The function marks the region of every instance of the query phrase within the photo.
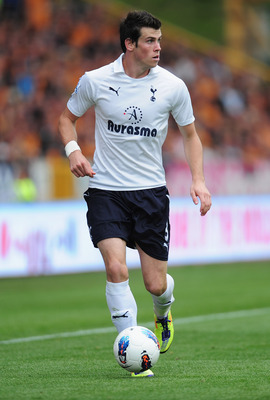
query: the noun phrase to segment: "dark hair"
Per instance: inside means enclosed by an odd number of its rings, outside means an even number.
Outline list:
[[[125,19],[122,20],[120,24],[120,39],[121,47],[124,53],[126,52],[125,40],[129,38],[133,43],[135,42],[137,47],[138,40],[141,34],[141,28],[145,27],[152,28],[156,30],[160,29],[161,25],[161,21],[149,13],[145,11],[133,11],[129,12]]]

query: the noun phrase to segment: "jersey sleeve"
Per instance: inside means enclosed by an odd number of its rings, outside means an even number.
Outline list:
[[[85,73],[80,79],[78,83],[67,104],[68,109],[76,116],[79,117],[83,115],[89,108],[95,104],[94,97],[93,89],[90,81],[87,75],[87,73]]]
[[[191,100],[189,92],[186,85],[185,84],[182,80],[180,80],[178,85],[176,94],[174,98],[175,99],[171,113],[176,122],[179,126],[185,126],[192,123],[195,119],[193,113],[193,109]]]

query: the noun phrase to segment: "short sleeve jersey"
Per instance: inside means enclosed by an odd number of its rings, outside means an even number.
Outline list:
[[[187,88],[183,81],[165,69],[159,66],[152,68],[147,76],[140,79],[133,79],[126,74],[123,67],[121,55],[117,60],[98,69],[87,72],[81,77],[75,90],[68,101],[67,107],[74,115],[80,117],[91,107],[95,106],[95,142],[96,148],[92,167],[96,174],[90,181],[89,186],[95,188],[107,190],[138,190],[162,186],[166,184],[162,158],[162,146],[166,138],[168,126],[168,118],[171,113],[177,124],[184,127],[194,121],[193,111],[190,96]]]

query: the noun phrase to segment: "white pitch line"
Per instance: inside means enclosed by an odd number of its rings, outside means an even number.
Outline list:
[[[270,314],[270,308],[258,308],[260,309],[242,310],[222,313],[194,316],[181,318],[177,318],[173,320],[175,326],[178,325],[205,322],[210,321],[232,319],[265,315]],[[66,332],[44,335],[38,336],[34,336],[22,338],[17,338],[5,340],[0,341],[0,345],[4,345],[47,340],[59,338],[68,338],[73,337],[86,336],[96,334],[103,334],[115,332],[116,333],[115,327],[106,327],[104,328],[95,328],[86,330],[82,330],[71,332]],[[142,324],[146,327],[152,328],[153,322],[150,322]]]

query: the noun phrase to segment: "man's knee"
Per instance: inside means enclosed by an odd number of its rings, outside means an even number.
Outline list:
[[[159,281],[155,279],[154,281],[145,282],[145,286],[147,291],[151,294],[152,294],[156,296],[160,296],[165,292],[167,288],[167,284],[166,280],[161,280]]]
[[[106,269],[107,279],[110,282],[116,283],[125,281],[129,278],[127,266],[116,259],[115,260],[111,260],[106,262],[105,265]]]
[[[106,270],[107,277],[107,281],[115,283],[126,281],[128,278],[128,270],[125,259],[126,245],[124,241],[118,238],[110,238],[98,242],[98,246],[103,258]]]

